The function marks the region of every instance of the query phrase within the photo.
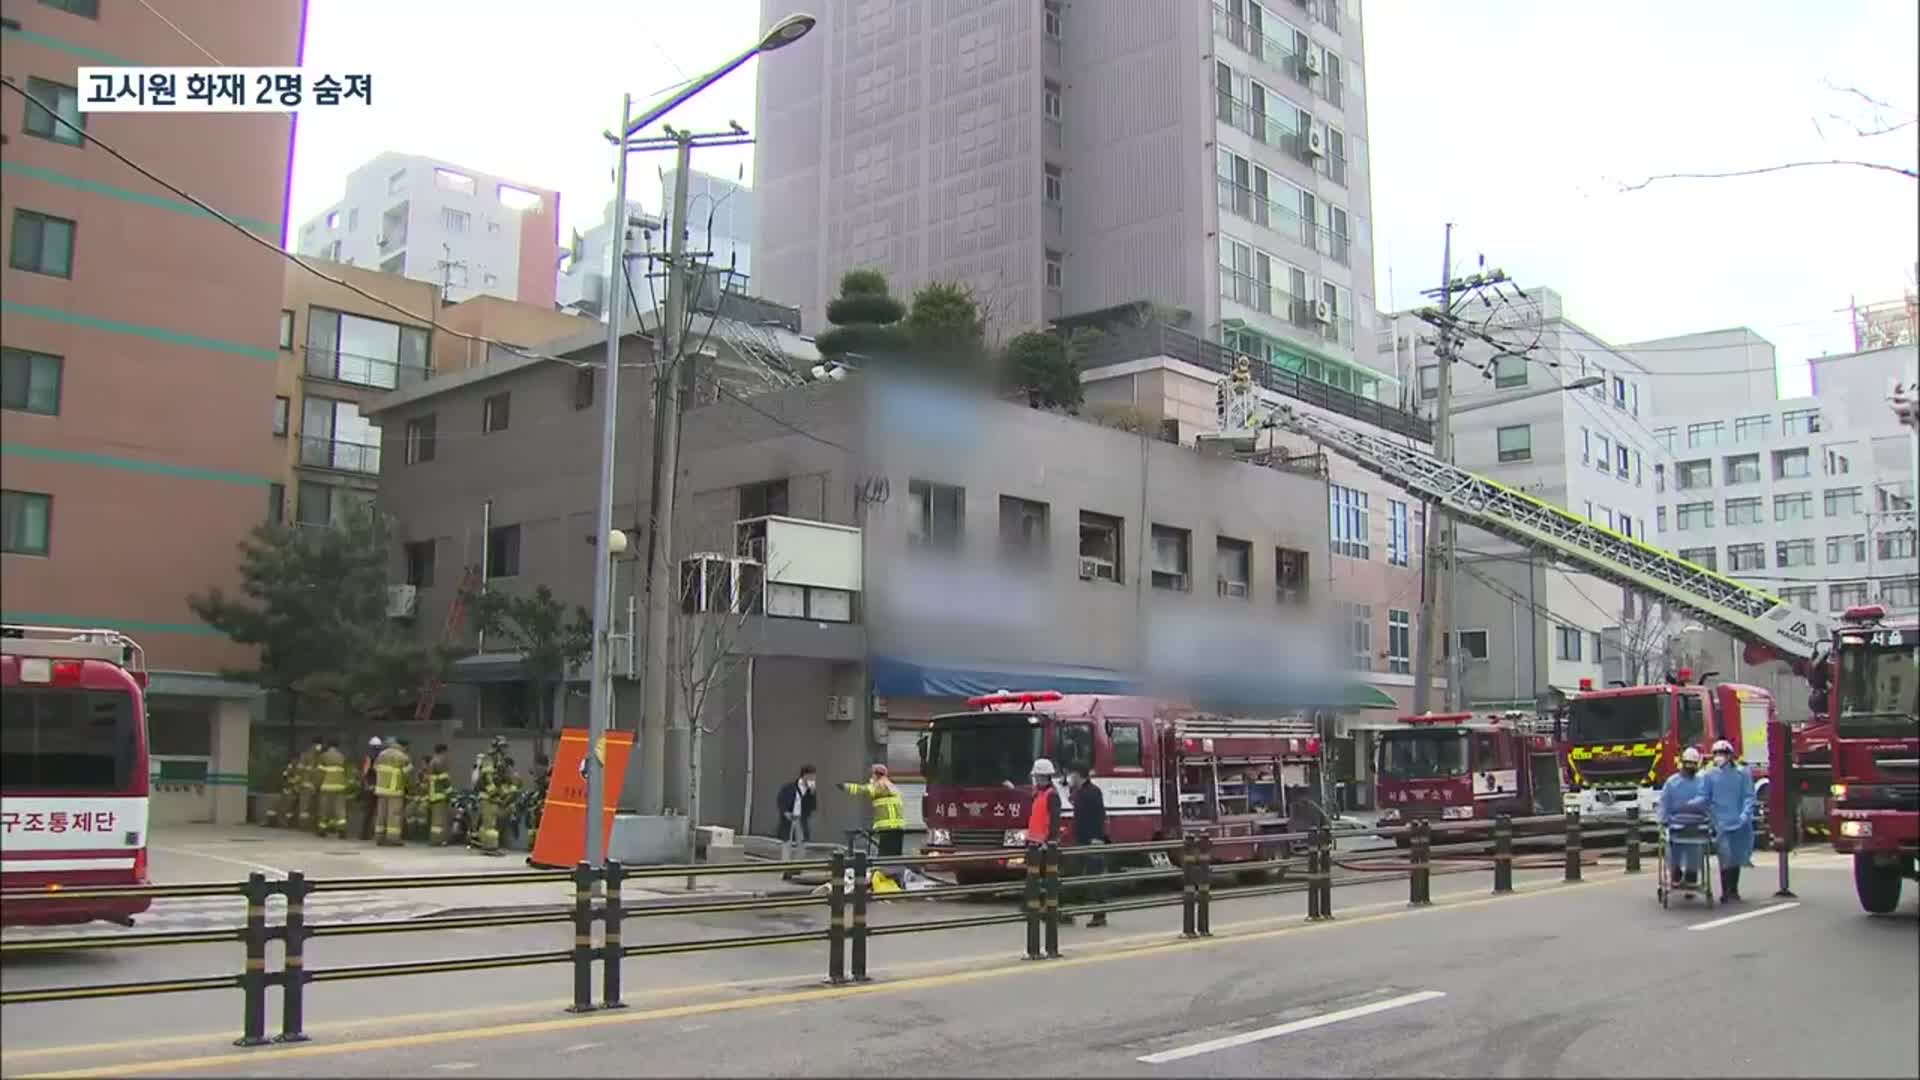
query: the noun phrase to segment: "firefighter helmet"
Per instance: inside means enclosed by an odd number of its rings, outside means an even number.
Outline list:
[[[1720,739],[1715,742],[1712,747],[1712,753],[1717,755],[1723,753],[1727,754],[1731,757],[1734,753],[1734,749],[1730,741],[1726,739]]]
[[[1051,777],[1055,775],[1055,766],[1051,760],[1043,757],[1035,760],[1031,770],[1031,775],[1035,777]]]
[[[1689,746],[1683,750],[1680,760],[1683,765],[1697,765],[1701,764],[1702,756],[1696,746]]]

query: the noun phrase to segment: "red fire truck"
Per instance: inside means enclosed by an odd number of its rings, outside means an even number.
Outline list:
[[[1517,817],[1559,812],[1559,766],[1550,723],[1518,712],[1481,716],[1463,712],[1402,716],[1399,728],[1383,732],[1377,740],[1375,789],[1381,824],[1396,825],[1417,820],[1476,821],[1487,823],[1502,813]],[[1459,831],[1478,834],[1489,830],[1468,828]]]
[[[1816,679],[1816,690],[1828,690],[1833,720],[1830,820],[1834,849],[1853,858],[1856,889],[1862,908],[1881,915],[1897,908],[1904,879],[1920,880],[1920,620],[1886,621],[1884,608],[1875,605],[1848,609],[1835,636],[1830,675]]]
[[[1031,795],[1030,768],[1035,758],[1050,757],[1059,771],[1063,808],[1071,819],[1063,775],[1070,768],[1084,768],[1101,788],[1107,809],[1109,840],[1117,844],[1205,834],[1217,840],[1287,832],[1297,802],[1311,798],[1319,783],[1319,741],[1311,720],[1224,717],[1152,698],[1120,695],[1065,695],[1052,691],[998,693],[969,699],[969,711],[936,717],[921,742],[928,855],[1024,846]],[[1020,865],[1018,857],[1001,857],[957,866],[956,877],[965,882],[1008,876]],[[1226,844],[1216,848],[1215,861],[1225,863],[1279,857],[1281,844]],[[1163,854],[1141,862],[1166,864]]]
[[[147,883],[149,766],[144,695],[147,679],[141,647],[116,631],[9,625],[0,631],[0,888],[10,891],[34,890],[45,897],[8,900],[0,911],[0,924],[54,925],[106,920],[131,925],[133,915],[149,910],[151,899],[144,897],[73,900],[60,897],[63,887]]]
[[[1684,668],[1670,684],[1591,689],[1591,680],[1582,680],[1581,690],[1568,700],[1560,742],[1566,790],[1564,806],[1579,809],[1583,820],[1624,820],[1628,806],[1638,806],[1642,820],[1654,821],[1661,785],[1677,769],[1680,753],[1691,745],[1707,757],[1715,741],[1726,738],[1753,773],[1760,805],[1766,807],[1768,748],[1766,730],[1777,714],[1773,694],[1761,687],[1730,683],[1705,685]],[[1763,841],[1769,832],[1764,809],[1755,831]]]

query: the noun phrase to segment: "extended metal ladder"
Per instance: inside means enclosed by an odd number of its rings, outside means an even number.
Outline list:
[[[1581,570],[1612,583],[1650,593],[1745,642],[1757,643],[1788,661],[1808,661],[1831,635],[1827,618],[1786,603],[1778,597],[1579,518],[1561,508],[1387,438],[1356,431],[1282,404],[1269,413],[1269,425],[1309,438],[1413,494],[1438,503],[1461,522],[1555,556]]]
[[[464,625],[468,597],[480,582],[480,566],[471,563],[466,568],[450,604],[441,637],[441,644],[451,644]],[[417,702],[413,719],[417,724],[431,721],[437,702],[437,697],[444,685],[444,676],[437,669]]]

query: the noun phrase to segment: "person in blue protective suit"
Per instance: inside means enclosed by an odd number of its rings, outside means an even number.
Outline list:
[[[1722,896],[1725,901],[1741,900],[1738,887],[1741,868],[1750,860],[1755,841],[1756,786],[1748,769],[1735,760],[1733,748],[1729,741],[1722,739],[1713,745],[1714,766],[1702,775],[1718,837]]]
[[[1663,827],[1705,824],[1709,818],[1708,792],[1700,770],[1702,759],[1698,749],[1690,746],[1681,753],[1681,770],[1669,777],[1662,787],[1659,805],[1660,821]],[[1697,885],[1701,869],[1702,849],[1697,843],[1671,847],[1671,858],[1683,884]]]

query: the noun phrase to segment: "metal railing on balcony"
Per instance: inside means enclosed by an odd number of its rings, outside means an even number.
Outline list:
[[[1354,344],[1355,330],[1353,317],[1330,312],[1330,318],[1322,320],[1313,298],[1295,296],[1281,283],[1261,280],[1256,276],[1223,264],[1220,268],[1220,293],[1223,298],[1242,304],[1258,312],[1280,318],[1330,343],[1350,347]]]
[[[300,436],[299,463],[303,466],[376,476],[380,470],[381,447],[377,445],[344,441],[328,436],[304,435]]]
[[[1213,8],[1213,31],[1216,36],[1223,36],[1233,45],[1266,64],[1304,82],[1306,78],[1293,43],[1266,34],[1263,26],[1257,26],[1245,18],[1235,16],[1218,3]]]
[[[1337,232],[1316,222],[1310,222],[1293,207],[1273,201],[1256,190],[1225,177],[1217,177],[1220,209],[1297,240],[1303,245],[1344,265],[1350,265],[1352,239],[1346,234]]]
[[[1081,369],[1088,371],[1135,360],[1164,356],[1224,374],[1229,372],[1238,353],[1223,346],[1157,322],[1143,327],[1106,333],[1087,343],[1078,358]],[[1433,436],[1430,421],[1386,405],[1258,361],[1251,366],[1256,382],[1267,390],[1395,433],[1430,442]]]
[[[1261,143],[1283,149],[1306,161],[1302,149],[1305,136],[1300,131],[1287,125],[1282,117],[1256,110],[1252,103],[1238,98],[1227,92],[1216,89],[1216,116],[1219,121],[1247,133]]]
[[[425,364],[405,364],[394,359],[356,354],[333,348],[306,345],[302,347],[305,354],[304,372],[309,376],[350,384],[388,390],[410,386],[425,381],[431,373]]]

